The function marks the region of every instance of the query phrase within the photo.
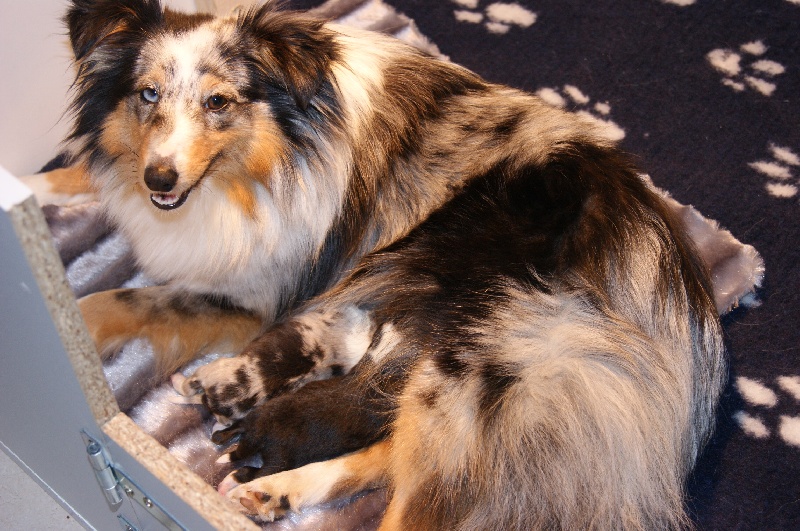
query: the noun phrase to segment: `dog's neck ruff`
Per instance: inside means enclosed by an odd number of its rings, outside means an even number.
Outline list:
[[[271,251],[274,243],[279,237],[281,223],[271,207],[268,194],[261,190],[257,195],[262,210],[256,218],[250,218],[233,204],[227,201],[224,193],[209,182],[207,189],[196,190],[181,208],[165,212],[154,207],[149,197],[140,190],[132,190],[119,186],[114,188],[108,187],[101,196],[106,210],[131,243],[139,266],[148,277],[159,283],[171,283],[177,288],[203,293],[215,293],[228,297],[240,305],[265,314],[264,301],[271,298],[270,285],[285,284],[287,280],[276,278],[281,272],[277,267],[271,275],[268,270],[274,263]]]
[[[230,191],[215,179],[205,179],[202,187],[192,188],[176,199],[166,197],[167,211],[140,187],[131,187],[109,176],[95,179],[101,188],[101,197],[106,211],[131,242],[138,264],[148,277],[159,283],[169,283],[179,289],[206,294],[221,295],[237,305],[263,315],[267,320],[275,318],[285,300],[285,293],[297,290],[300,284],[309,280],[301,278],[309,266],[309,257],[317,255],[341,205],[344,184],[338,181],[344,173],[346,149],[336,149],[321,141],[320,148],[327,152],[340,154],[326,157],[329,174],[324,176],[304,162],[295,164],[296,171],[272,176],[272,180],[289,188],[282,191],[268,190],[257,182],[251,180],[253,208],[251,213],[242,208],[242,204],[231,199]]]

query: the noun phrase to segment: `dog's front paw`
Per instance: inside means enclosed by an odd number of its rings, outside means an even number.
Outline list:
[[[241,512],[260,521],[272,521],[282,516],[288,511],[297,509],[296,505],[292,505],[292,497],[288,491],[290,486],[287,481],[289,474],[281,473],[256,479],[240,485],[233,477],[236,471],[224,479],[218,490],[230,500],[235,503]]]
[[[191,397],[190,402],[196,401],[195,396],[202,393],[200,400],[216,417],[221,424],[228,425],[234,421],[242,418],[254,407],[264,402],[268,397],[256,360],[246,355],[232,358],[220,358],[201,367],[191,376],[187,378],[175,375],[172,380],[172,384],[176,391],[185,397]]]

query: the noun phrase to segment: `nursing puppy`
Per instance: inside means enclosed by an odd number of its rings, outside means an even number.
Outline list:
[[[679,222],[623,155],[580,119],[517,90],[492,84],[459,66],[433,59],[391,38],[342,27],[264,6],[221,19],[164,12],[155,0],[74,0],[66,18],[78,67],[71,169],[43,177],[54,192],[85,173],[109,216],[131,241],[139,264],[160,286],[97,293],[79,302],[98,349],[106,356],[131,337],[149,338],[166,373],[205,350],[228,348],[242,354],[207,364],[190,377],[173,379],[179,393],[204,402],[229,428],[214,435],[218,443],[239,437],[232,461],[260,454],[265,466],[236,470],[219,488],[248,514],[265,519],[374,486],[387,485],[390,498],[381,529],[660,529],[687,526],[682,487],[712,427],[725,370],[724,349],[708,276]]]

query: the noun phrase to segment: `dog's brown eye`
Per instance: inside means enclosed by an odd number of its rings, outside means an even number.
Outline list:
[[[228,105],[229,101],[226,97],[219,95],[213,95],[208,98],[205,104],[205,107],[210,110],[215,111],[220,110]]]
[[[148,87],[142,90],[140,94],[142,99],[148,103],[157,103],[159,100],[159,95],[156,89]]]

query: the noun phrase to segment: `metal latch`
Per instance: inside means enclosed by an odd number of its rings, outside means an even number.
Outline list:
[[[118,510],[125,497],[129,498],[136,502],[170,531],[187,531],[179,524],[164,510],[135,484],[132,480],[121,471],[113,466],[107,456],[101,444],[84,433],[88,458],[96,477],[107,500],[114,510]]]

